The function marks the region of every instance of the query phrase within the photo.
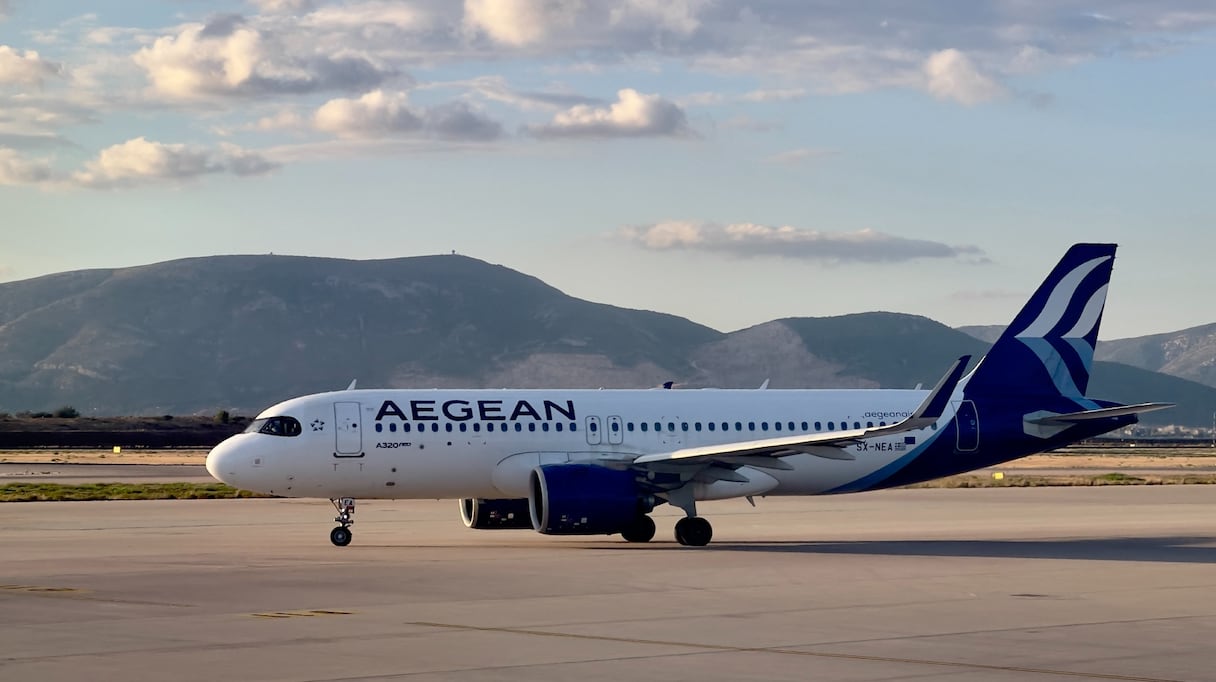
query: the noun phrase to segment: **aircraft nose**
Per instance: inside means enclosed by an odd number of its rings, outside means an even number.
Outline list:
[[[206,460],[206,469],[212,477],[228,485],[235,485],[234,481],[237,474],[238,457],[233,438],[229,438],[212,449],[208,454]]]

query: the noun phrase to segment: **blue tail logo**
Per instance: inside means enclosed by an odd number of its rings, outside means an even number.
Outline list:
[[[1062,396],[1088,409],[1098,406],[1085,397],[1108,286],[1112,272],[1116,246],[1112,244],[1077,244],[1068,251],[992,348],[967,384],[967,394],[975,396],[1021,395]]]

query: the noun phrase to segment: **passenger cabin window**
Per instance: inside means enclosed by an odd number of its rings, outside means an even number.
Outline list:
[[[273,417],[253,420],[244,432],[249,433],[259,433],[268,435],[288,437],[300,436],[302,429],[299,421],[291,417]]]

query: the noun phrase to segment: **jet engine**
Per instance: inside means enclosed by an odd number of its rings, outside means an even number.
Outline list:
[[[533,526],[529,512],[529,499],[489,499],[465,498],[460,500],[460,513],[465,526],[474,529],[531,529]]]
[[[586,463],[565,463],[539,466],[531,472],[528,503],[532,527],[542,534],[565,535],[589,535],[622,533],[636,524],[640,517],[652,511],[655,500],[639,490],[634,473]]]

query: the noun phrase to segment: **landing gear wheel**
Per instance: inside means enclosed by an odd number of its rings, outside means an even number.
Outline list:
[[[343,547],[348,546],[352,539],[352,533],[350,529],[342,526],[339,526],[332,529],[330,536],[331,542],[336,546]]]
[[[643,543],[648,542],[655,536],[656,528],[654,521],[648,516],[644,515],[640,515],[631,525],[622,530],[621,535],[627,541],[633,543]]]
[[[675,526],[675,538],[681,545],[692,546],[705,546],[711,541],[713,532],[711,524],[705,519],[700,517],[686,517],[678,521]]]
[[[354,514],[356,502],[354,498],[338,498],[330,500],[338,512],[334,520],[340,525],[332,530],[330,536],[331,542],[336,546],[343,547],[349,545],[353,536],[349,527],[354,523]]]

